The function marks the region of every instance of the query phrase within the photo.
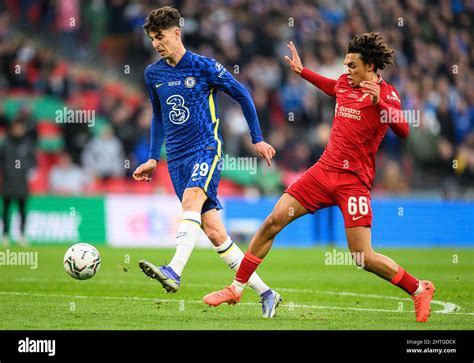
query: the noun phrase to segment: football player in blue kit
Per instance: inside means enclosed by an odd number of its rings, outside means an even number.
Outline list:
[[[176,249],[174,256],[168,265],[156,266],[145,260],[138,262],[140,267],[146,275],[159,281],[167,292],[175,292],[179,289],[183,270],[192,252],[201,228],[211,241],[216,251],[230,268],[236,271],[243,257],[243,253],[228,235],[218,213],[222,207],[217,196],[222,160],[223,142],[221,134],[217,106],[217,90],[223,91],[239,102],[249,127],[251,138],[257,154],[266,160],[269,167],[275,152],[274,148],[263,140],[253,100],[246,88],[235,79],[222,65],[213,59],[195,54],[185,49],[181,39],[180,14],[174,7],[166,6],[159,9],[152,10],[146,19],[143,27],[153,46],[162,58],[145,69],[145,78],[153,111],[149,160],[134,171],[133,178],[139,181],[150,181],[159,159],[161,147],[165,138],[169,172],[176,193],[182,204],[182,219],[179,225],[175,241]],[[264,317],[273,317],[281,298],[279,294],[270,288],[254,272],[248,284],[260,295]]]

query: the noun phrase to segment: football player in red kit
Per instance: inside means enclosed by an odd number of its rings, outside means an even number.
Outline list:
[[[313,213],[322,208],[337,205],[343,214],[348,245],[357,264],[406,291],[414,301],[416,321],[426,322],[430,314],[430,305],[435,289],[433,282],[416,279],[390,258],[374,251],[371,246],[372,211],[370,206],[371,188],[375,174],[375,154],[389,127],[402,139],[409,135],[409,125],[403,116],[399,95],[395,88],[384,81],[377,71],[393,64],[394,51],[388,48],[380,34],[373,32],[357,36],[350,41],[344,63],[347,71],[336,80],[326,78],[303,67],[297,51],[292,42],[288,44],[292,57],[284,56],[292,70],[330,96],[336,97],[336,108],[330,138],[322,157],[286,190],[253,238],[231,286],[205,296],[203,301],[212,307],[223,303],[234,304],[239,302],[249,278],[269,251],[276,235],[292,221],[308,213]]]

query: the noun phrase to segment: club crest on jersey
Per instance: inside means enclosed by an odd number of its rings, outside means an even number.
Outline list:
[[[185,86],[185,87],[189,88],[193,88],[196,84],[196,82],[195,77],[190,76],[192,77],[187,77],[184,82]]]

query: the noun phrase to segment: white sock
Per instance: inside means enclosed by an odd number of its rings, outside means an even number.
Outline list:
[[[236,244],[232,242],[231,238],[228,236],[227,240],[220,246],[214,248],[219,255],[228,266],[235,271],[237,271],[243,258],[244,258],[244,254]],[[251,288],[255,290],[259,295],[266,291],[270,289],[255,272],[250,277],[248,284]],[[237,283],[239,285],[235,285],[238,292],[242,292],[246,284]]]
[[[419,281],[419,284],[417,289],[413,294],[413,296],[416,296],[423,291],[423,287],[421,281]]]
[[[248,283],[246,284],[241,283],[238,281],[234,279],[232,284],[235,288],[238,293],[242,293]]]
[[[201,215],[199,212],[189,211],[185,211],[182,216],[182,220],[179,226],[175,241],[176,245],[176,251],[171,261],[168,266],[170,267],[180,276],[191,254],[198,236],[201,230]]]

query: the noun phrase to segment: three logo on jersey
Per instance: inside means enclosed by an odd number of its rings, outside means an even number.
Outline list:
[[[173,107],[169,113],[169,118],[172,123],[179,125],[185,123],[188,119],[190,115],[190,110],[185,106],[185,102],[184,97],[178,94],[175,94],[168,97],[165,103]],[[184,86],[189,89],[194,88],[197,83],[195,77],[189,76],[184,79]],[[226,71],[226,69],[220,63],[216,62],[215,65],[216,70],[220,72],[218,75],[219,79]],[[171,81],[167,83],[168,87],[180,86],[182,84],[180,79],[176,81]],[[156,83],[154,88],[158,89],[166,83]]]
[[[187,121],[190,115],[189,109],[184,105],[185,103],[184,97],[178,94],[174,94],[167,98],[166,103],[173,107],[169,113],[169,118],[171,122],[177,125],[182,124]],[[192,88],[196,85],[196,81],[195,77],[190,76],[185,78],[183,83],[186,88]],[[171,81],[166,84],[170,87],[179,86],[182,84],[180,80],[176,81]],[[157,89],[166,83],[158,83],[154,86]]]

